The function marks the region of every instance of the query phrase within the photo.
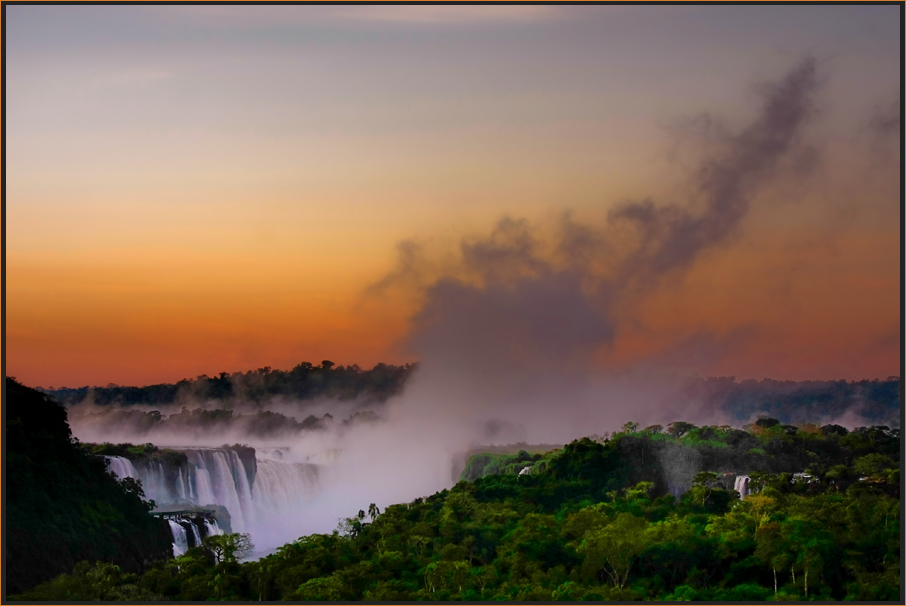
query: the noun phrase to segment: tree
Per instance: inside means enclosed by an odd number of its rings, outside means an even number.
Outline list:
[[[253,552],[254,548],[250,535],[245,533],[232,533],[234,534],[213,535],[206,537],[203,541],[203,546],[214,557],[216,565],[225,562],[234,562],[249,556]]]
[[[777,575],[777,569],[785,570],[793,561],[792,547],[782,531],[781,524],[777,522],[768,522],[760,525],[755,532],[756,545],[755,556],[763,562],[770,565],[772,569],[774,582],[774,592],[776,596],[778,590]]]
[[[756,426],[761,428],[766,429],[773,427],[779,424],[780,422],[779,420],[772,418],[764,417],[760,417],[755,423]]]
[[[667,430],[668,434],[676,438],[680,438],[696,427],[696,426],[688,422],[678,421],[669,424]]]
[[[808,582],[810,572],[820,572],[826,560],[827,553],[833,549],[833,537],[823,520],[815,519],[801,515],[796,515],[785,520],[781,527],[781,531],[788,539],[796,556],[796,562],[804,572],[804,587],[805,597],[808,598],[809,589]]]
[[[294,594],[293,598],[303,601],[335,601],[343,599],[344,584],[341,578],[334,574],[334,575],[312,579],[302,584]]]
[[[368,513],[373,523],[380,513],[379,508],[373,503],[371,503],[368,509]]]
[[[852,467],[857,472],[863,476],[869,477],[886,476],[889,469],[894,469],[898,466],[891,458],[878,453],[870,453],[855,460]]]
[[[708,502],[709,498],[714,491],[720,488],[718,473],[707,471],[702,471],[695,475],[693,481],[693,487],[690,492],[692,493],[694,502],[700,505],[705,506]]]
[[[604,570],[609,576],[617,588],[622,589],[626,583],[633,563],[646,546],[645,535],[648,525],[646,520],[627,513],[621,513],[609,524],[605,527],[588,531],[578,551],[586,554],[586,565],[597,571]]]

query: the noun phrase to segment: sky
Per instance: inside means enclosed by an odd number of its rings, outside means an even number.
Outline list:
[[[527,354],[571,360],[574,351],[602,372],[644,368],[744,378],[859,380],[900,374],[900,12],[894,6],[10,6],[6,8],[6,373],[32,386],[143,385],[269,366],[286,370],[303,361],[361,365],[410,362],[455,351],[458,360]],[[759,151],[774,118],[783,122],[783,145],[766,156]],[[784,89],[802,110],[791,125],[773,105]],[[566,231],[587,235],[596,245],[568,249]]]

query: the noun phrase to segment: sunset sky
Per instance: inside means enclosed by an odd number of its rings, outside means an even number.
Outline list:
[[[816,67],[814,111],[777,169],[748,183],[752,193],[744,217],[686,265],[609,299],[614,332],[594,348],[600,369],[659,368],[741,378],[870,379],[900,374],[900,8],[895,6],[346,6],[7,6],[6,91],[7,374],[31,386],[142,385],[269,366],[287,370],[302,361],[370,365],[416,361],[424,352],[410,328],[441,280],[473,280],[462,271],[463,244],[489,238],[503,216],[519,221],[542,243],[570,210],[574,221],[606,232],[619,249],[622,235],[608,228],[608,213],[629,200],[700,209],[694,180],[713,158],[723,158],[757,117],[768,87],[810,57]],[[418,279],[384,279],[398,274],[401,241],[418,248]],[[610,272],[604,257],[594,266]]]

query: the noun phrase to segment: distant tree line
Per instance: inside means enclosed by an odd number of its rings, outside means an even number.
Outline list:
[[[178,412],[163,414],[160,410],[144,411],[133,408],[105,407],[97,412],[81,418],[83,423],[91,423],[96,430],[108,430],[114,434],[126,431],[135,436],[143,436],[147,439],[163,435],[177,435],[183,432],[198,437],[215,437],[232,432],[237,432],[249,438],[274,439],[292,437],[302,432],[350,427],[354,424],[377,422],[381,417],[372,410],[359,410],[339,422],[329,413],[319,416],[309,414],[300,421],[293,417],[271,411],[261,410],[245,414],[226,409],[183,408]]]
[[[105,387],[51,388],[43,391],[65,405],[77,404],[89,397],[99,406],[117,405],[128,406],[137,404],[159,406],[173,405],[181,400],[203,400],[236,401],[260,403],[275,396],[307,401],[320,396],[344,400],[362,399],[381,402],[401,393],[406,382],[418,365],[412,364],[397,366],[380,363],[369,370],[362,370],[358,365],[338,366],[325,359],[319,367],[305,361],[287,372],[264,367],[254,371],[229,373],[223,372],[214,377],[202,375],[194,379],[185,379],[172,384],[161,384],[142,387],[111,385]]]
[[[781,381],[770,379],[736,381],[734,377],[689,378],[678,397],[685,402],[700,401],[705,407],[704,411],[712,410],[722,412],[734,423],[744,423],[760,415],[776,418],[783,423],[791,424],[843,417],[848,412],[853,412],[867,424],[890,424],[900,418],[901,382],[899,377],[889,377],[883,380],[843,381]]]
[[[185,379],[173,384],[161,384],[142,387],[119,386],[46,389],[42,390],[66,406],[89,399],[99,406],[140,404],[165,407],[183,402],[214,401],[264,404],[275,396],[302,401],[320,397],[378,403],[400,394],[416,369],[417,363],[400,366],[378,364],[370,370],[363,370],[356,365],[338,366],[325,359],[319,367],[305,362],[288,371],[272,370],[269,366],[248,372],[222,373],[215,377],[201,376],[193,380]],[[734,377],[695,378],[688,378],[674,399],[686,409],[690,403],[698,403],[704,416],[711,411],[740,424],[763,414],[788,424],[840,418],[850,411],[867,424],[890,424],[900,417],[901,382],[898,376],[881,380],[845,381],[779,381],[770,379],[736,381]],[[318,418],[312,417],[300,422],[308,429],[320,424]],[[274,420],[262,417],[259,426],[273,425]],[[272,433],[262,428],[262,434]]]

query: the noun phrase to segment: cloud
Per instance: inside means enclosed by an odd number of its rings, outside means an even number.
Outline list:
[[[869,127],[871,131],[877,135],[884,136],[894,136],[899,137],[902,132],[901,117],[902,103],[898,96],[883,105],[876,105],[873,109],[869,119]]]
[[[602,226],[579,222],[567,211],[552,225],[537,226],[524,219],[505,216],[486,234],[470,234],[460,240],[457,261],[442,268],[428,259],[433,252],[408,240],[399,244],[397,266],[371,288],[377,292],[399,287],[418,289],[425,303],[412,322],[409,346],[427,362],[482,373],[491,368],[500,374],[508,363],[519,376],[564,360],[563,367],[573,369],[589,366],[597,348],[610,346],[622,320],[617,310],[634,304],[666,275],[688,270],[705,252],[727,244],[738,233],[756,195],[808,146],[804,130],[815,114],[815,99],[819,86],[816,61],[807,57],[780,79],[760,87],[760,109],[748,125],[737,130],[710,121],[705,125],[713,145],[695,172],[694,189],[676,196],[693,202],[660,204],[649,198],[623,202],[610,209]]]
[[[639,363],[633,374],[623,376],[600,369],[596,362],[613,347],[620,330],[639,327],[638,309],[648,296],[664,296],[705,253],[732,242],[761,189],[790,167],[790,159],[807,145],[805,128],[814,115],[818,81],[815,61],[806,58],[780,79],[761,88],[758,110],[747,126],[710,128],[708,153],[695,171],[692,191],[676,192],[675,199],[690,200],[689,204],[661,203],[649,198],[622,203],[604,212],[599,223],[580,221],[567,211],[540,225],[516,216],[503,216],[487,232],[464,235],[452,253],[406,240],[398,245],[398,264],[371,288],[375,292],[414,290],[422,304],[412,318],[405,347],[420,360],[421,367],[399,405],[408,419],[418,419],[427,427],[444,427],[453,442],[486,439],[487,422],[523,427],[527,440],[548,443],[612,429],[633,418],[644,423],[673,421],[679,406],[688,420],[713,420],[720,415],[697,399],[682,398],[683,379],[678,375],[713,367],[726,352],[746,347],[757,331],[754,326],[725,328],[718,333],[688,330]]]
[[[610,212],[608,219],[611,224],[622,224],[638,233],[637,246],[621,267],[623,280],[637,280],[654,278],[676,269],[687,268],[706,250],[723,243],[737,231],[750,206],[752,199],[759,189],[776,170],[782,159],[798,148],[805,126],[815,113],[814,101],[818,83],[815,59],[804,60],[779,81],[764,87],[761,112],[750,125],[737,133],[729,133],[714,127],[714,122],[707,122],[709,134],[723,140],[722,152],[702,162],[697,172],[697,195],[705,209],[698,213],[677,204],[657,205],[650,199],[623,203]]]

